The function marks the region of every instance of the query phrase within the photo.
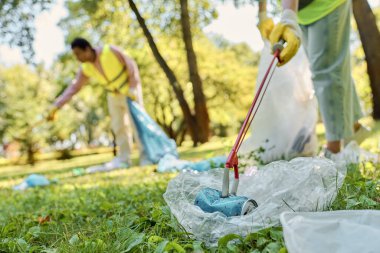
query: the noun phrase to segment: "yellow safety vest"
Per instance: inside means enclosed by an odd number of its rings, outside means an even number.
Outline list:
[[[346,2],[348,0],[314,0],[309,4],[300,10],[299,9],[298,16],[298,23],[302,25],[308,25],[313,23],[321,19],[329,14],[342,4]]]
[[[98,81],[108,91],[116,93],[120,93],[126,95],[128,94],[128,87],[129,89],[128,80],[128,74],[126,68],[119,60],[109,45],[105,45],[100,55],[100,64],[104,72],[105,76],[97,69],[93,63],[89,62],[82,63],[81,65],[83,73],[88,77],[91,77]]]

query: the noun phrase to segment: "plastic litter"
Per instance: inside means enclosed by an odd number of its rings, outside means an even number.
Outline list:
[[[173,172],[185,170],[206,171],[211,169],[214,168],[218,168],[223,167],[226,161],[227,157],[225,156],[219,156],[200,161],[196,162],[193,162],[185,160],[179,160],[176,156],[169,154],[167,154],[161,159],[160,160],[157,167],[157,171],[162,173],[167,172]]]
[[[295,157],[316,155],[318,145],[315,130],[317,119],[317,101],[314,95],[314,91],[309,68],[309,64],[304,50],[300,49],[295,57],[288,63],[280,68],[277,68],[272,77],[264,98],[251,126],[252,135],[243,142],[239,152],[239,161],[246,163],[257,163],[258,160],[264,164],[281,159],[289,160]],[[271,56],[269,43],[266,43],[262,51],[259,65],[258,82],[263,78],[265,70],[273,56]],[[252,155],[258,159],[254,162]]]
[[[295,158],[290,161],[281,161],[273,162],[260,168],[250,166],[246,168],[246,174],[241,175],[238,194],[255,199],[260,206],[247,216],[228,217],[220,212],[208,213],[204,212],[198,207],[193,205],[195,197],[200,190],[207,187],[221,189],[221,179],[223,175],[223,169],[215,169],[204,172],[192,171],[184,171],[169,182],[164,198],[172,213],[187,232],[193,234],[194,238],[204,241],[209,245],[215,245],[220,237],[233,233],[244,236],[270,226],[280,225],[280,213],[285,212],[305,212],[324,211],[332,204],[345,178],[347,165],[367,161],[378,162],[376,155],[362,149],[353,141],[339,154],[329,159],[318,157]]]
[[[38,174],[31,174],[20,184],[13,187],[14,190],[21,190],[19,191],[25,190],[28,188],[36,187],[41,186],[45,186],[50,184],[51,183],[45,176]]]
[[[84,168],[74,168],[72,171],[73,176],[77,176],[75,177],[83,175],[87,172],[86,171]]]
[[[364,253],[374,253],[380,251],[380,211],[370,210],[345,210],[345,211],[294,213],[282,213],[280,218],[283,229],[286,247],[289,253],[346,253],[355,253],[359,252]]]
[[[143,147],[146,158],[150,160],[154,164],[158,163],[166,154],[171,154],[174,156],[178,156],[176,144],[175,141],[169,138],[160,127],[146,112],[139,104],[135,102],[128,98],[127,100],[129,109],[139,137],[140,142]]]
[[[339,188],[342,184],[346,173],[346,166],[338,166],[333,161],[323,158],[296,158],[290,161],[280,161],[269,164],[258,170],[251,176],[241,175],[239,188],[237,194],[255,199],[259,206],[249,214],[245,216],[228,217],[220,212],[208,213],[204,212],[198,207],[193,204],[196,196],[200,190],[209,187],[215,189],[221,189],[221,179],[223,175],[223,169],[215,169],[200,173],[196,171],[185,171],[169,182],[164,198],[174,215],[183,227],[197,239],[212,245],[216,243],[219,238],[227,234],[235,233],[244,236],[248,234],[270,226],[279,225],[279,214],[285,211],[322,211],[333,202]]]

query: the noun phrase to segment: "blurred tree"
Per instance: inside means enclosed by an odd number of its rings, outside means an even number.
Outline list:
[[[23,65],[18,65],[6,69],[0,68],[0,87],[2,96],[3,110],[0,111],[0,117],[2,120],[0,123],[0,129],[2,143],[8,143],[15,140],[21,144],[22,152],[27,154],[28,163],[34,164],[34,155],[38,150],[46,141],[48,134],[47,129],[40,124],[43,117],[44,108],[49,104],[49,94],[51,94],[51,89],[44,77],[45,73],[39,65],[35,73],[29,68]]]
[[[380,33],[376,23],[376,18],[369,5],[367,0],[353,0],[353,11],[355,19],[357,24],[360,37],[364,51],[367,64],[367,70],[369,78],[372,95],[373,108],[372,112],[373,118],[379,120],[380,118],[380,73],[379,69],[380,57],[380,51],[378,48],[380,44]]]
[[[192,39],[190,20],[188,8],[188,4],[187,0],[180,0],[181,12],[181,22],[183,37],[184,44],[185,44],[187,60],[189,71],[189,79],[192,84],[194,96],[195,114],[195,118],[197,125],[197,141],[203,143],[208,141],[210,133],[209,128],[210,121],[207,108],[205,95],[204,94],[203,84],[199,73],[196,55],[194,49]]]
[[[152,35],[147,26],[144,18],[142,17],[135,4],[132,0],[128,0],[130,6],[132,10],[135,14],[138,21],[142,29],[154,56],[157,61],[167,77],[173,89],[182,111],[193,141],[195,146],[200,140],[198,136],[197,123],[196,119],[192,113],[189,104],[185,98],[184,93],[178,80],[172,69],[169,66],[166,61],[162,56],[156,44]]]
[[[34,54],[33,44],[35,31],[34,26],[34,19],[37,14],[50,7],[53,1],[51,0],[2,0],[0,3],[0,43],[4,43],[8,44],[12,47],[16,46],[20,48],[24,56],[25,61],[28,63],[32,63]]]

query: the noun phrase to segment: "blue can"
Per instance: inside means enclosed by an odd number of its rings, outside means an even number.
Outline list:
[[[220,212],[224,214],[228,217],[235,216],[246,215],[253,211],[259,205],[253,199],[249,199],[243,196],[237,196],[231,195],[227,197],[222,198],[222,192],[218,190],[210,188],[203,188],[197,195],[195,201],[195,205],[201,208],[205,212],[211,213],[216,212]]]

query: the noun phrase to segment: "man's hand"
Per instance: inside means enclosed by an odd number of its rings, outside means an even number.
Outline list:
[[[267,16],[266,12],[260,12],[259,15],[259,22],[257,26],[260,32],[263,39],[269,40],[269,37],[274,27],[274,23],[272,19]]]
[[[280,59],[278,65],[279,67],[287,63],[297,52],[300,46],[301,42],[301,30],[297,22],[297,18],[295,12],[289,9],[285,9],[282,14],[281,20],[273,29],[269,37],[272,46],[279,42],[282,38],[287,44],[281,52],[279,57]]]
[[[46,118],[47,121],[54,121],[56,116],[56,112],[58,111],[58,107],[53,105],[48,111],[48,114]]]
[[[134,101],[136,101],[138,96],[137,92],[138,94],[138,92],[136,87],[129,87],[128,92],[128,97],[130,98]]]

